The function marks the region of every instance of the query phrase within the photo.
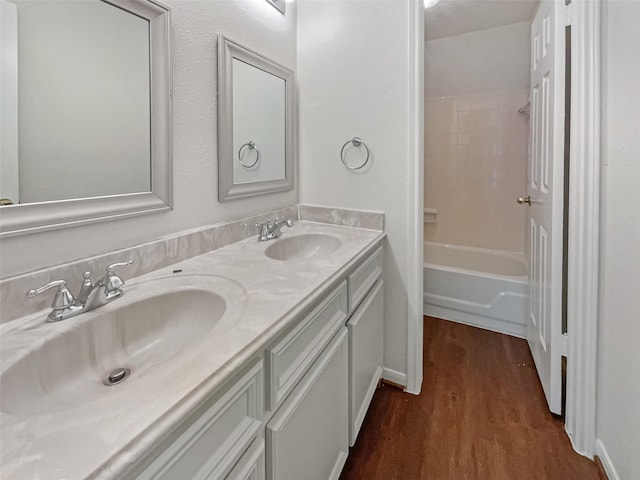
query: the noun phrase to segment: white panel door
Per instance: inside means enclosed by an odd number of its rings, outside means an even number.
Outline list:
[[[531,293],[530,312],[528,320],[528,341],[550,410],[557,414],[561,414],[562,281],[563,233],[564,120],[565,80],[565,40],[566,8],[563,0],[546,0],[541,2],[531,28],[531,153],[529,162],[528,183],[529,209],[530,247],[530,279]]]

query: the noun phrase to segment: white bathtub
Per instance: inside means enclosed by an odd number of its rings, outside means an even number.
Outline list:
[[[425,242],[424,247],[424,314],[471,325],[519,337],[526,338],[526,313],[528,309],[529,285],[526,259],[523,254],[453,245]]]

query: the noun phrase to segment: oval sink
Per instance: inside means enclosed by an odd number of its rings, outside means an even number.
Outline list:
[[[126,286],[124,297],[88,313],[60,322],[41,343],[29,347],[25,354],[10,363],[0,376],[0,410],[12,414],[36,414],[67,409],[110,395],[141,378],[156,374],[162,382],[163,370],[162,365],[171,360],[176,363],[212,333],[222,333],[233,326],[241,310],[237,304],[245,301],[244,289],[232,281],[219,277],[204,275],[178,275],[154,279]],[[102,382],[119,369],[127,369],[131,371],[122,383],[114,386],[107,386]],[[48,328],[53,324],[47,324],[37,328]],[[230,310],[236,310],[237,315],[230,315]]]
[[[280,239],[268,247],[265,251],[265,255],[272,259],[284,261],[295,261],[322,258],[334,252],[340,247],[341,243],[340,239],[326,234],[306,234]]]

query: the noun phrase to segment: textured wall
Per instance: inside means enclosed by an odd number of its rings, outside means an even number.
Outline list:
[[[640,75],[640,57],[637,51],[640,39],[637,21],[640,17],[640,1],[606,1],[604,6],[602,59],[603,63],[603,129],[601,217],[601,265],[598,378],[597,436],[604,446],[621,480],[640,478],[640,350],[637,343],[640,338],[640,254],[638,250],[640,235],[640,204],[637,200],[640,192],[640,91],[637,86]]]
[[[173,43],[172,47],[174,155],[174,208],[171,212],[0,240],[0,279],[9,276],[72,260],[131,246],[184,230],[276,209],[297,202],[297,191],[274,194],[220,204],[217,200],[217,34],[222,33],[292,69],[296,67],[296,19],[295,4],[288,4],[287,16],[283,16],[265,1],[195,1],[163,0],[172,10]]]
[[[409,2],[388,0],[352,2],[331,2],[316,0],[303,0],[298,3],[298,54],[300,138],[300,177],[301,199],[303,203],[384,211],[388,238],[385,251],[384,277],[385,283],[385,367],[406,374],[407,324],[407,238],[409,171],[408,123],[409,119]],[[351,172],[342,165],[339,154],[343,144],[354,136],[360,136],[370,147],[372,158],[368,166],[357,172]],[[348,149],[348,162],[357,163],[362,150]]]
[[[530,54],[530,21],[467,33],[427,41],[425,47],[425,88],[427,96],[440,96],[485,93],[511,89],[528,88],[530,72],[529,64]]]

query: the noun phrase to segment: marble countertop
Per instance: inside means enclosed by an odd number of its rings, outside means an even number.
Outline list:
[[[342,244],[334,253],[317,259],[284,262],[268,258],[263,252],[273,241],[259,243],[255,236],[133,279],[123,289],[135,292],[151,280],[174,275],[215,275],[234,285],[225,293],[235,325],[223,333],[206,335],[177,361],[163,363],[162,375],[151,375],[113,387],[119,392],[89,401],[66,405],[63,399],[45,413],[29,410],[7,413],[6,405],[0,404],[0,471],[5,479],[118,479],[125,472],[240,366],[258,354],[270,340],[326,293],[356,264],[380,244],[385,234],[380,231],[307,222],[303,221],[284,231],[281,239],[311,233],[323,233],[339,238]],[[117,308],[117,301],[88,313],[54,324],[45,324],[46,310],[0,326],[2,372],[62,330],[73,328],[75,322],[88,322],[104,308]]]

